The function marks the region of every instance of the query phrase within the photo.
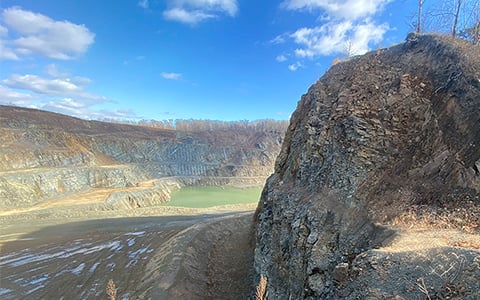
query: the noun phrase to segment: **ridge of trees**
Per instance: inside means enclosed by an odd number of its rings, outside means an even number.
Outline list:
[[[167,130],[190,131],[194,132],[205,131],[228,130],[252,130],[258,132],[286,132],[290,121],[284,120],[279,120],[267,119],[251,121],[246,120],[234,121],[203,120],[199,119],[191,119],[147,120],[143,119],[138,121],[128,120],[103,120],[112,123],[128,124],[152,128]]]
[[[429,7],[425,7],[425,3],[430,3],[430,0],[418,0],[417,12],[415,18],[411,25],[417,33],[431,32],[446,33],[454,37],[460,37],[470,41],[475,45],[480,45],[480,0],[443,0],[437,1]]]

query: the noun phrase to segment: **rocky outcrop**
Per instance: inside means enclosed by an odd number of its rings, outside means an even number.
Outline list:
[[[272,128],[255,129],[251,127],[239,127],[234,130],[222,128],[208,130],[188,131],[159,129],[147,127],[82,120],[49,112],[16,107],[0,106],[0,196],[3,200],[0,204],[0,209],[27,207],[49,199],[95,188],[133,188],[143,181],[167,177],[177,177],[182,184],[196,183],[217,184],[244,182],[248,185],[262,185],[273,170],[274,161],[280,149],[284,131]],[[135,205],[159,202],[140,200],[141,196],[163,199],[162,192],[151,190],[147,192],[132,191],[135,195],[124,192],[110,196],[116,199],[131,198]],[[116,205],[125,206],[127,202],[115,200]]]
[[[113,209],[129,209],[159,205],[170,200],[170,196],[173,191],[180,189],[181,185],[175,178],[164,178],[155,180],[152,182],[152,186],[148,187],[140,187],[137,189],[125,191],[119,191],[111,193],[108,197],[105,203],[106,207]]]
[[[24,170],[16,172],[10,172],[0,173],[0,197],[2,201],[0,204],[0,209],[27,207],[43,200],[71,194],[95,188],[114,188],[133,187],[140,181],[146,180],[148,177],[135,166],[126,166],[104,167],[97,166],[93,167],[55,168]]]
[[[450,40],[444,37],[410,35],[406,43],[380,50],[336,64],[303,96],[294,113],[275,167],[275,172],[267,181],[255,216],[256,229],[255,267],[257,274],[268,277],[269,299],[366,299],[370,297],[418,297],[419,289],[409,292],[370,282],[362,271],[365,257],[375,256],[371,249],[380,247],[392,240],[394,231],[380,225],[399,222],[405,217],[414,215],[413,219],[447,220],[448,226],[479,229],[480,220],[480,179],[478,164],[480,157],[480,49],[460,40]],[[478,263],[479,253],[474,251],[468,255],[453,251],[445,252],[462,258],[464,264]],[[406,273],[394,272],[385,265],[391,280],[396,280]],[[478,283],[465,289],[470,292],[480,288]],[[480,268],[469,276],[479,276]],[[374,293],[368,289],[370,283]]]

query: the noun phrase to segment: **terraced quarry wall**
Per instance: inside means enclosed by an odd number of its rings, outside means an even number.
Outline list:
[[[149,186],[141,183],[155,179],[173,177],[178,186],[196,184],[222,185],[227,184],[252,185],[262,185],[266,177],[272,173],[275,159],[280,149],[284,132],[272,130],[254,130],[250,128],[239,128],[235,131],[224,129],[189,132],[83,120],[43,111],[7,106],[0,106],[0,187],[1,209],[22,208],[40,204],[45,201],[95,189],[108,189],[113,193],[118,189],[123,189],[122,193],[133,200],[133,205],[150,205],[168,200],[158,188],[164,184]],[[146,195],[154,200],[141,201],[141,195]],[[105,203],[111,193],[106,193]],[[129,193],[128,189],[136,191]]]

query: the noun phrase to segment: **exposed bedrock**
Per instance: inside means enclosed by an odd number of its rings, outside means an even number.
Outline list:
[[[107,208],[118,209],[128,209],[153,206],[161,204],[170,200],[170,196],[172,192],[181,188],[179,181],[174,178],[165,178],[161,179],[153,180],[151,187],[140,187],[137,189],[133,189],[126,191],[119,191],[111,193],[108,197],[105,203]]]
[[[410,294],[402,290],[390,290],[376,281],[369,281],[352,271],[353,263],[360,264],[362,252],[368,258],[372,250],[390,241],[393,232],[378,224],[391,222],[407,213],[421,217],[423,213],[448,218],[451,226],[458,228],[480,224],[480,178],[478,165],[480,158],[480,49],[460,40],[453,41],[443,37],[410,35],[405,43],[357,57],[336,64],[303,95],[294,113],[272,176],[267,181],[255,216],[256,229],[255,267],[258,281],[260,274],[268,278],[269,299],[364,299],[375,296],[399,295],[408,299],[418,296],[418,288]],[[465,264],[473,263],[480,258],[474,255],[463,255]],[[356,277],[363,281],[365,293],[361,292],[360,284],[350,290],[346,285],[354,286]],[[389,272],[389,277],[393,282],[406,273]],[[368,284],[377,294],[369,294]],[[480,268],[470,275],[479,276]],[[474,290],[479,284],[468,287]]]
[[[273,121],[272,128],[237,127],[232,129],[221,128],[201,131],[186,131],[158,129],[147,127],[87,121],[48,112],[16,107],[0,106],[0,196],[3,200],[0,205],[4,208],[25,207],[56,197],[95,188],[123,188],[134,187],[143,181],[167,177],[177,177],[179,184],[210,184],[215,185],[232,184],[261,186],[273,171],[275,159],[279,150],[285,132]],[[140,203],[140,196],[162,198],[161,191],[133,191],[136,204]],[[143,203],[158,203],[146,199]],[[118,198],[119,194],[111,196]]]
[[[52,168],[41,170],[32,170],[21,172],[12,172],[0,174],[0,197],[2,200],[0,203],[0,209],[27,207],[33,204],[39,203],[44,200],[75,193],[95,188],[114,188],[133,187],[140,181],[146,180],[148,177],[141,172],[136,166],[120,166],[118,167],[86,167],[64,168]]]

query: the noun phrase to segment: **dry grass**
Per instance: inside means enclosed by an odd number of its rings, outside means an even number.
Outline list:
[[[463,272],[465,261],[463,257],[460,257],[456,263],[452,265],[446,270],[441,273],[441,274],[434,271],[433,272],[434,275],[443,282],[441,287],[434,288],[434,287],[426,285],[423,277],[417,279],[416,285],[420,292],[425,295],[428,300],[437,299],[461,299],[458,297],[464,296],[468,296],[463,293],[466,289],[463,282],[457,280],[461,273]],[[471,299],[469,298],[460,298],[463,299]]]
[[[268,296],[268,291],[266,291],[267,284],[268,282],[266,277],[262,275],[261,275],[259,283],[256,288],[256,300],[266,300]]]
[[[333,66],[343,61],[341,59],[337,57],[338,58],[335,58],[332,62],[332,66]]]
[[[110,300],[115,300],[116,298],[116,296],[117,290],[114,282],[113,279],[110,279],[107,284],[106,290],[106,294],[108,295]]]
[[[408,227],[412,228],[416,227],[436,229],[459,229],[468,233],[480,233],[480,225],[476,209],[473,207],[459,207],[455,209],[442,209],[426,206],[419,206],[415,205],[401,212],[395,217],[387,223],[395,226]]]

